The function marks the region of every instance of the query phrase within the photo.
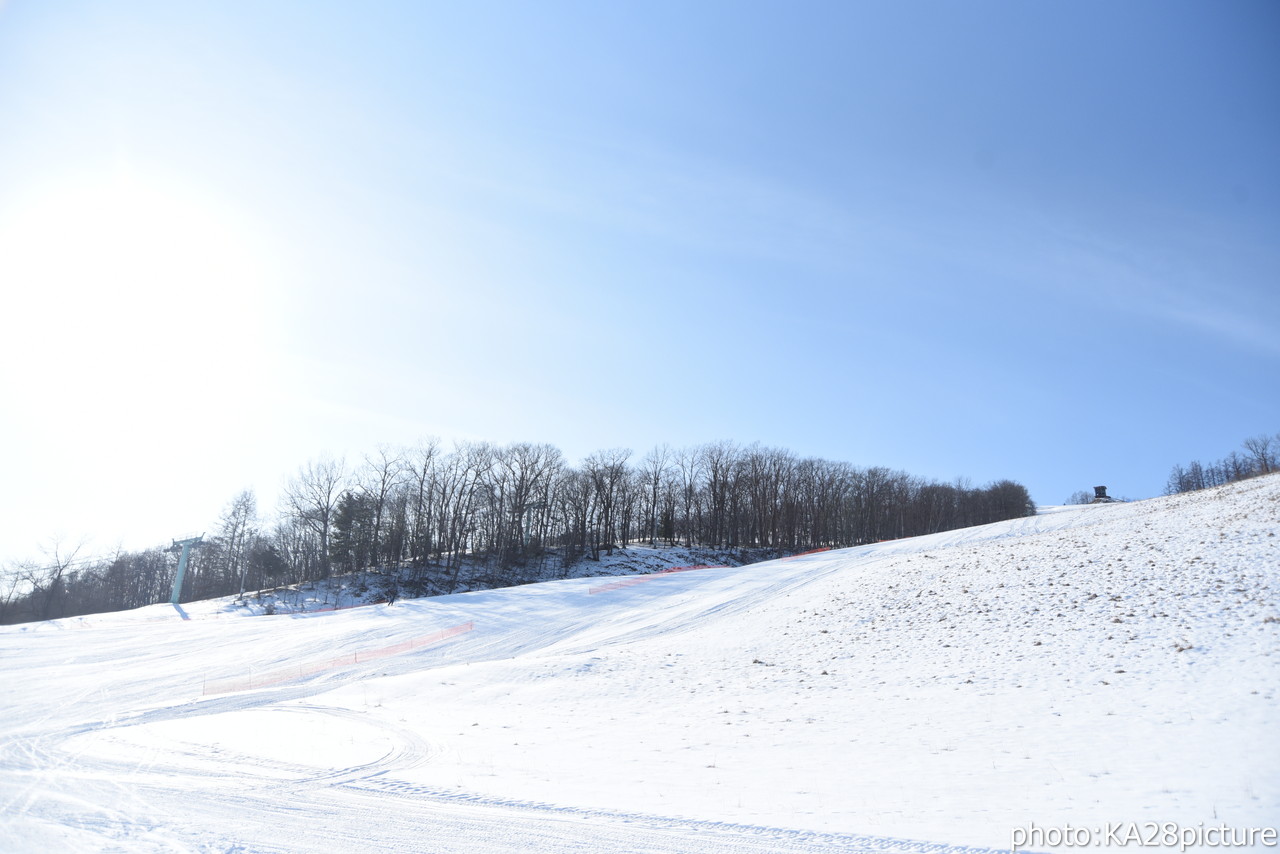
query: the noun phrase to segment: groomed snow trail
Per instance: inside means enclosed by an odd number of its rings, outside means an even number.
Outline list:
[[[595,579],[579,579],[315,615],[222,619],[193,604],[187,621],[168,608],[1,629],[0,851],[651,851],[655,852],[966,851],[1007,848],[1011,829],[1033,822],[1212,821],[1259,825],[1280,817],[1280,733],[1279,478],[1270,477],[1207,492],[1124,505],[1057,508],[1030,519],[744,567],[672,573],[604,591]],[[232,690],[274,673],[264,688]]]

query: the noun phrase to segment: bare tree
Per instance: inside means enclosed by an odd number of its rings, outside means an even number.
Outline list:
[[[556,486],[554,501],[566,528],[563,539],[565,546],[564,562],[566,567],[584,554],[597,561],[599,556],[599,535],[595,525],[597,514],[598,496],[591,477],[581,469],[566,469],[561,475]]]
[[[658,535],[658,520],[660,513],[660,493],[671,469],[672,452],[668,444],[664,443],[649,451],[642,461],[640,469],[640,484],[645,497],[644,509],[647,516],[646,527],[651,546],[656,546]]]
[[[439,494],[440,510],[437,517],[438,549],[445,554],[452,571],[449,581],[449,590],[456,589],[462,560],[471,545],[476,528],[476,496],[479,485],[493,463],[493,447],[487,443],[462,443],[439,466]]]
[[[24,579],[24,567],[17,565],[6,565],[0,572],[0,624],[6,624],[17,621],[18,604],[24,599],[27,585]]]
[[[49,547],[43,550],[46,560],[45,565],[28,564],[23,567],[22,580],[29,589],[37,619],[44,620],[53,619],[57,610],[62,615],[60,610],[66,591],[66,585],[72,574],[71,569],[84,545],[83,541],[69,546],[56,539]]]
[[[699,492],[703,469],[703,456],[700,448],[694,447],[679,450],[676,454],[676,465],[679,472],[679,484],[681,503],[683,509],[684,537],[686,547],[692,547],[696,535],[700,534],[694,520],[699,511]]]
[[[1246,439],[1243,443],[1244,448],[1252,456],[1257,473],[1267,474],[1276,469],[1276,455],[1273,449],[1273,437],[1266,435],[1259,435]]]
[[[236,496],[224,511],[222,515],[220,537],[225,545],[226,574],[230,579],[239,576],[239,597],[244,598],[246,574],[249,563],[245,557],[257,520],[257,502],[253,490],[244,490]]]
[[[715,547],[733,545],[733,523],[737,504],[740,469],[739,462],[742,453],[734,442],[720,441],[705,445],[701,450],[701,457],[706,476],[705,484],[708,495],[708,528],[709,544]]]
[[[410,560],[415,569],[426,565],[434,538],[434,521],[438,507],[434,501],[436,490],[437,467],[439,459],[439,439],[432,437],[421,443],[410,453],[407,465],[411,477],[412,493],[410,500],[412,507],[412,522],[409,549]]]
[[[375,456],[366,456],[362,476],[364,493],[368,497],[372,511],[372,549],[371,558],[375,564],[380,564],[387,556],[383,541],[384,522],[390,497],[402,481],[408,468],[401,452],[381,444]]]
[[[629,449],[611,449],[592,453],[583,463],[583,469],[591,481],[596,493],[600,534],[607,554],[611,555],[618,539],[616,529],[621,496],[627,475],[627,461],[633,452]]]
[[[794,487],[792,479],[796,464],[793,455],[781,449],[762,448],[756,443],[745,450],[739,461],[740,478],[743,494],[747,504],[745,516],[745,541],[758,546],[776,546],[779,542],[786,499]]]
[[[329,540],[335,511],[345,486],[345,463],[326,456],[303,466],[295,477],[286,484],[283,499],[285,512],[319,537],[319,564],[322,577],[327,578],[330,574]]]
[[[524,556],[531,532],[526,527],[532,513],[545,507],[546,498],[550,489],[550,481],[559,471],[563,463],[560,451],[551,444],[515,443],[495,456],[495,467],[505,471],[509,488],[509,511],[514,525],[508,549]]]

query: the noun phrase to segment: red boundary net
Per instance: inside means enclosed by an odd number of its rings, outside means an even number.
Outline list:
[[[820,548],[811,550],[781,558],[780,560],[789,560],[833,550],[829,547]]]
[[[404,653],[415,649],[434,644],[473,630],[474,622],[468,622],[427,635],[414,638],[384,647],[350,653],[335,658],[306,663],[238,678],[205,681],[202,692],[205,695],[227,693],[270,686],[298,679],[334,668],[352,665]]]
[[[724,566],[698,565],[697,566],[675,567],[644,575],[626,578],[588,589],[588,594],[597,594],[644,583],[658,577],[674,573],[705,569],[728,568]]]

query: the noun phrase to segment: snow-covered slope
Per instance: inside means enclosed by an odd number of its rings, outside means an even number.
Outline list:
[[[0,851],[15,851],[707,851],[939,850],[940,845],[1008,848],[1014,828],[1158,822],[1258,827],[1280,820],[1280,550],[1280,478],[1270,476],[1210,491],[1135,503],[1048,509],[1035,518],[732,569],[708,569],[623,579],[578,579],[306,616],[183,619],[169,607],[0,630]]]

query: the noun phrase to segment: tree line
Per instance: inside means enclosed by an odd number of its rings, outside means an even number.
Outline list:
[[[466,442],[447,447],[434,439],[409,448],[381,447],[354,465],[327,456],[307,462],[286,483],[277,512],[264,518],[250,490],[229,502],[211,535],[193,552],[181,598],[195,600],[323,580],[339,574],[373,573],[389,595],[426,595],[506,585],[571,573],[577,565],[635,544],[737,551],[756,559],[827,547],[844,547],[1034,515],[1036,509],[1025,486],[1006,479],[976,489],[965,482],[940,483],[893,470],[797,456],[789,450],[721,441],[677,450],[662,444],[637,459],[629,449],[600,450],[573,465],[551,444]],[[52,565],[18,567],[0,594],[0,621],[13,622],[133,608],[169,599],[176,559],[160,548],[91,561],[56,555]]]
[[[1192,461],[1185,466],[1180,464],[1173,466],[1166,485],[1165,494],[1170,495],[1204,489],[1275,472],[1280,470],[1280,432],[1273,436],[1259,435],[1244,440],[1240,449],[1233,451],[1220,460],[1205,465],[1198,461]]]

